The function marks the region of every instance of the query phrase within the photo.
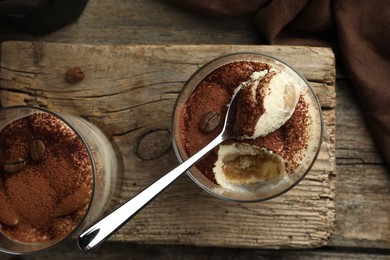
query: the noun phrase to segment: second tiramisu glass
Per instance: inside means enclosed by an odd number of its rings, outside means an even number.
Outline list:
[[[70,237],[84,224],[90,224],[103,214],[110,204],[117,180],[118,164],[119,158],[110,142],[100,129],[82,118],[70,115],[56,113],[43,108],[24,106],[19,106],[0,109],[0,158],[1,162],[0,177],[0,251],[12,254],[23,254],[36,252],[49,248]]]

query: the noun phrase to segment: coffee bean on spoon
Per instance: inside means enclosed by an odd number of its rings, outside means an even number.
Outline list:
[[[4,171],[8,173],[15,173],[19,171],[25,167],[26,162],[24,159],[20,158],[15,158],[17,159],[11,158],[2,163]]]
[[[43,157],[45,152],[45,147],[44,143],[40,140],[32,140],[30,144],[30,155],[33,160],[37,162],[38,161],[42,160]]]
[[[201,121],[199,126],[201,131],[208,133],[212,131],[219,125],[220,121],[220,116],[217,112],[211,111],[204,115]]]

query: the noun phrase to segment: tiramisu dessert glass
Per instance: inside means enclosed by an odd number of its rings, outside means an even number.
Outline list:
[[[81,226],[90,224],[103,214],[110,202],[112,193],[115,187],[117,171],[117,156],[110,142],[100,129],[89,122],[79,117],[56,113],[42,108],[25,106],[20,106],[0,109],[0,252],[15,254],[22,254],[36,252],[51,247],[72,236]]]
[[[321,145],[323,128],[321,107],[315,94],[306,80],[290,66],[279,60],[269,56],[253,53],[234,53],[211,61],[194,73],[186,83],[178,97],[174,111],[172,127],[174,150],[180,162],[184,161],[202,148],[219,134],[226,114],[227,106],[234,92],[241,86],[234,127],[234,134],[238,139],[227,140],[210,152],[188,171],[188,175],[205,190],[218,197],[229,200],[245,202],[266,200],[282,194],[292,188],[309,172],[317,157]]]

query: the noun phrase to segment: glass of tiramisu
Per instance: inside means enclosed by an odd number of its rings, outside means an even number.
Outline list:
[[[269,56],[253,53],[235,53],[212,60],[194,73],[186,83],[178,97],[174,111],[172,127],[174,150],[180,162],[185,161],[211,141],[221,132],[228,105],[233,94],[241,88],[235,116],[234,131],[235,139],[225,141],[204,157],[188,171],[188,175],[205,190],[218,197],[229,200],[245,202],[266,200],[282,194],[292,188],[309,172],[317,157],[321,145],[323,128],[321,108],[317,97],[304,77],[284,62]]]
[[[117,179],[118,156],[110,142],[100,129],[91,123],[79,117],[56,113],[43,108],[24,106],[19,106],[0,109],[0,252],[15,254],[22,254],[36,252],[49,248],[70,237],[83,225],[89,224],[102,215],[110,203]]]

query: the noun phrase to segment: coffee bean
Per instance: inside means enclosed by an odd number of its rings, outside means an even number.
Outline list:
[[[18,159],[10,159],[3,163],[3,169],[8,173],[14,173],[19,171],[24,167],[26,163],[24,159],[20,158],[16,158]]]
[[[66,72],[65,77],[67,82],[70,83],[77,83],[85,79],[85,74],[83,70],[79,67],[72,67]]]
[[[35,161],[39,161],[43,158],[45,151],[45,147],[44,143],[40,140],[33,140],[30,144],[30,152],[31,158]]]
[[[202,119],[199,126],[202,132],[208,133],[212,131],[219,125],[220,121],[220,116],[218,113],[211,111],[207,113],[206,113]]]

